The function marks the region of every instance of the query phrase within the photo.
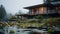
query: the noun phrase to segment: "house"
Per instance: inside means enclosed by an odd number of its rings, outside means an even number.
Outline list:
[[[49,17],[60,17],[60,3],[55,3],[57,1],[53,2],[53,3],[51,2],[51,3],[47,3],[46,2],[42,4],[34,5],[34,6],[28,6],[28,7],[24,7],[24,9],[28,9],[29,10],[29,13],[28,14],[21,14],[21,15],[17,15],[17,16],[21,16],[21,18],[23,21],[24,19],[31,19],[34,18],[34,17],[39,15],[39,16],[42,16],[46,18],[49,18]],[[55,3],[55,4],[54,3]]]

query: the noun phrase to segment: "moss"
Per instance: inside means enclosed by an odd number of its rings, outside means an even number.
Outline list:
[[[10,30],[10,33],[14,33],[14,30]]]
[[[50,33],[54,32],[54,30],[50,29],[47,31]]]

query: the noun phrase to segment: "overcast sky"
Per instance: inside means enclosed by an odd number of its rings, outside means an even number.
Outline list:
[[[0,0],[0,6],[2,4],[5,8],[7,12],[7,13],[11,13],[14,14],[18,12],[19,10],[23,10],[21,11],[26,13],[28,11],[22,8],[24,7],[31,6],[33,5],[42,4],[43,2],[43,0]]]

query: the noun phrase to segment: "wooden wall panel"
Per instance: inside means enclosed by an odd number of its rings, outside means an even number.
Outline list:
[[[46,7],[40,7],[39,10],[39,14],[43,14],[46,13]]]
[[[56,7],[57,14],[58,12],[60,15],[60,7]]]
[[[46,13],[46,7],[40,7],[38,8],[33,8],[31,12],[31,14],[42,14]]]

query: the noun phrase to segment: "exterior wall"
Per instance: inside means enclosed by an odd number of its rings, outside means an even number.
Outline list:
[[[49,7],[47,8],[48,10],[48,14],[51,14],[56,13],[56,8],[54,7]]]
[[[34,8],[33,10],[32,8],[32,14],[38,14],[38,8]]]
[[[46,7],[38,7],[40,8],[36,8],[32,9],[30,13],[33,14],[41,14],[48,13],[46,11]]]
[[[53,8],[48,7],[48,11],[47,12],[47,8],[42,6],[43,7],[35,8],[31,9],[30,14],[35,14],[33,15],[38,14],[47,14],[58,13],[60,14],[60,7],[51,7]]]
[[[40,7],[39,10],[39,14],[43,14],[48,13],[46,11],[46,7]]]
[[[32,13],[30,14],[34,14],[34,9],[32,9]]]
[[[57,14],[58,12],[60,15],[60,7],[56,7]]]

